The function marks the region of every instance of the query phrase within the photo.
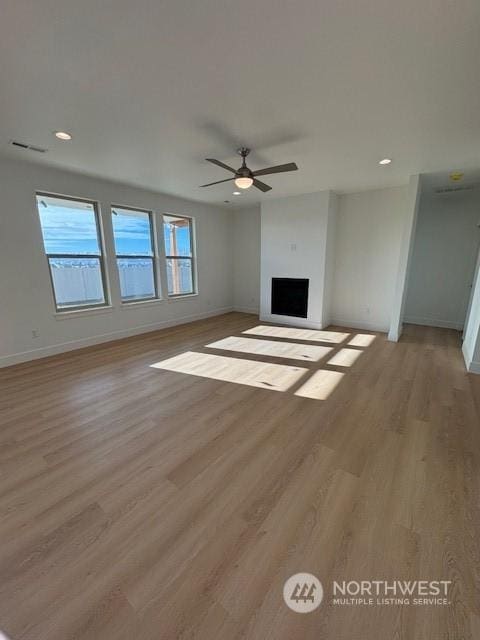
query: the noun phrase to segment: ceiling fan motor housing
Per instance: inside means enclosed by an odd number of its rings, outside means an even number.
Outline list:
[[[237,171],[235,175],[238,177],[253,177],[251,170],[247,167],[245,166],[241,166]]]

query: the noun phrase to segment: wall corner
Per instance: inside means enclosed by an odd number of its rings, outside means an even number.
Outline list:
[[[421,189],[421,176],[418,174],[410,177],[409,184],[408,198],[406,216],[397,272],[397,278],[390,322],[390,329],[388,335],[388,339],[392,341],[397,342],[402,334],[404,305],[414,240]]]

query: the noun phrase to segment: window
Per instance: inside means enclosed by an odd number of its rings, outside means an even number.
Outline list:
[[[167,271],[168,293],[169,296],[180,296],[194,293],[195,289],[193,262],[193,241],[192,222],[191,218],[169,215],[164,215],[164,236]]]
[[[112,222],[120,284],[122,302],[130,302],[157,298],[157,289],[154,245],[153,241],[152,216],[150,212],[121,207],[112,206]]]
[[[49,265],[56,307],[60,311],[107,305],[104,269],[97,208],[94,202],[73,199],[42,194],[37,194],[36,198],[45,250]]]

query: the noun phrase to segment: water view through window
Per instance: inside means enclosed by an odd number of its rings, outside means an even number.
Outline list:
[[[103,273],[103,262],[96,209],[93,202],[69,199],[40,194],[36,197],[46,255],[48,259],[56,305],[58,311],[80,307],[106,305],[106,300]]]
[[[44,245],[49,267],[56,307],[58,312],[107,305],[108,301],[99,215],[96,202],[38,193],[36,197]],[[121,298],[124,303],[155,299],[159,298],[158,254],[156,250],[155,225],[152,212],[123,206],[111,206],[111,218]],[[193,243],[193,224],[191,218],[169,214],[163,216],[163,234],[168,295],[173,297],[191,294],[196,290]]]
[[[144,211],[122,208],[114,206],[112,210],[112,221],[122,301],[127,302],[156,298],[157,294],[155,271],[155,257],[152,227],[152,213]]]

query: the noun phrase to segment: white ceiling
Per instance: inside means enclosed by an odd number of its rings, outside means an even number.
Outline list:
[[[3,0],[0,27],[0,153],[47,162],[215,204],[234,199],[230,183],[200,190],[199,184],[229,177],[225,171],[204,161],[207,156],[238,166],[234,150],[239,144],[251,146],[250,168],[296,161],[300,171],[266,178],[274,190],[264,195],[254,189],[235,199],[238,203],[326,189],[349,191],[406,183],[411,173],[480,167],[480,1],[472,0],[100,0]],[[8,147],[11,138],[50,148],[45,156]],[[51,133],[59,128],[74,133],[73,142],[58,142]],[[392,166],[380,167],[377,161],[387,155],[394,159]]]

